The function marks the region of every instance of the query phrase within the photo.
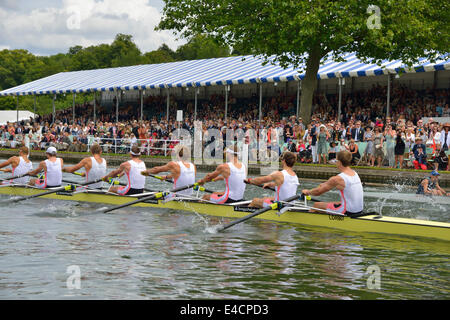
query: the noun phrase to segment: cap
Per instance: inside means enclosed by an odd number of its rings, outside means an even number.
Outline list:
[[[434,170],[432,171],[431,171],[430,175],[433,176],[439,176],[440,175],[438,171]]]
[[[54,147],[49,147],[46,152],[46,153],[51,154],[55,154],[57,153],[57,149]]]

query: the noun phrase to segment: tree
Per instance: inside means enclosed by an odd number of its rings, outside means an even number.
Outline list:
[[[192,36],[187,43],[179,47],[176,51],[176,55],[178,60],[184,60],[205,59],[212,58],[225,57],[230,56],[230,48],[225,45],[221,45],[212,37],[200,34]]]
[[[304,66],[305,77],[302,81],[301,115],[306,122],[310,121],[313,94],[316,87],[318,69],[323,58],[330,54],[335,61],[342,61],[341,55],[346,52],[356,52],[358,58],[380,64],[383,59],[391,60],[400,59],[409,66],[422,57],[426,57],[433,61],[441,53],[447,52],[449,48],[449,2],[434,0],[346,0],[336,1],[320,0],[298,1],[261,0],[164,0],[163,18],[156,30],[170,29],[186,38],[199,34],[207,34],[223,44],[243,52],[250,52],[261,57],[264,63],[269,63],[270,57],[274,56],[273,63],[278,63],[285,68],[291,65],[298,67]]]

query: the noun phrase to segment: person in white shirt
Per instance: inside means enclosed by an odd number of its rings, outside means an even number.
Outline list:
[[[174,148],[173,153],[177,160],[169,162],[165,165],[152,168],[141,172],[142,175],[147,176],[150,174],[157,174],[161,172],[170,172],[169,175],[162,176],[162,179],[165,180],[173,178],[174,182],[174,188],[178,188],[194,184],[196,175],[196,167],[190,160],[190,152],[189,147],[179,144]],[[178,192],[177,194],[182,195],[191,195],[193,192],[193,188]]]
[[[238,160],[238,149],[236,145],[232,148],[227,148],[225,151],[227,162],[218,166],[214,172],[207,174],[204,178],[199,180],[197,184],[202,185],[207,182],[212,181],[225,180],[226,184],[226,190],[223,192],[216,192],[210,195],[208,194],[203,197],[203,199],[219,204],[238,202],[243,200],[246,185],[244,181],[246,178],[246,170],[245,165]]]
[[[28,159],[29,149],[26,147],[21,147],[19,150],[19,155],[12,157],[0,164],[0,169],[10,165],[12,168],[5,169],[1,169],[1,171],[6,172],[11,172],[13,177],[19,176],[24,174],[32,170],[32,162]],[[29,180],[29,176],[18,178],[13,180],[7,181],[3,181],[3,184],[10,184],[14,183],[21,184],[27,184]]]
[[[275,201],[282,201],[296,195],[299,183],[297,175],[292,169],[296,161],[296,155],[291,152],[284,152],[280,158],[283,169],[282,171],[276,171],[266,176],[246,179],[246,183],[257,185],[263,185],[264,188],[267,187],[275,188],[275,194],[273,197],[255,198],[252,201],[249,205],[249,207],[253,207],[262,208],[271,205]]]
[[[443,129],[440,133],[440,140],[439,138],[441,149],[442,149],[446,151],[450,149],[450,123],[445,123],[443,127]]]
[[[73,173],[84,167],[85,171],[81,176],[86,177],[86,182],[96,181],[96,180],[100,179],[106,175],[107,164],[105,159],[101,157],[102,151],[101,147],[97,144],[93,144],[91,148],[92,157],[87,157],[81,160],[77,165],[69,167],[65,167],[61,170],[64,172]],[[88,185],[89,188],[96,188],[101,189],[103,185],[103,182],[99,182],[97,183]]]
[[[41,162],[36,170],[29,171],[29,175],[32,176],[36,175],[44,170],[44,178],[42,182],[41,179],[31,179],[29,183],[30,185],[35,186],[39,188],[43,188],[60,187],[62,183],[62,175],[63,159],[56,156],[57,152],[56,147],[49,147],[46,152],[47,160]]]
[[[131,148],[130,157],[131,155],[131,160],[122,163],[118,169],[112,171],[102,179],[105,181],[109,181],[109,178],[113,178],[125,174],[127,177],[128,182],[126,186],[115,186],[111,187],[109,191],[121,195],[129,195],[140,194],[144,192],[145,182],[145,176],[142,175],[141,172],[146,170],[146,166],[144,162],[140,159],[140,151],[139,147],[135,145]]]
[[[350,215],[362,213],[364,206],[363,193],[363,189],[361,181],[357,173],[353,170],[350,167],[352,159],[352,154],[347,151],[342,151],[337,154],[337,161],[336,166],[341,173],[332,177],[326,182],[311,190],[305,189],[301,192],[306,195],[319,196],[335,188],[339,191],[341,201],[337,203],[335,202],[328,203],[324,202],[315,202],[313,207],[321,210],[325,210],[331,213],[338,213]]]

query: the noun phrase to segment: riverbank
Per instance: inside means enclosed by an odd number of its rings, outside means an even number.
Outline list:
[[[417,185],[421,180],[429,175],[429,171],[402,169],[377,168],[367,167],[354,167],[357,171],[363,183],[369,184],[374,183],[386,185],[390,184]],[[332,165],[322,165],[302,164],[298,163],[293,167],[299,178],[325,180],[338,173],[336,167]],[[77,163],[85,157],[90,155],[90,153],[78,153],[60,152],[59,155],[64,159],[65,163]],[[142,159],[148,167],[159,166],[167,163],[171,157],[163,157],[143,156]],[[107,161],[109,166],[117,166],[130,157],[128,155],[104,154],[103,156]],[[250,164],[248,172],[252,175],[268,174],[270,168],[255,164]],[[441,188],[450,188],[450,171],[441,172],[440,181]],[[31,151],[30,158],[33,161],[40,161],[46,159],[45,151]],[[17,155],[17,150],[11,149],[0,149],[0,158],[7,158]],[[197,164],[198,170],[207,171],[214,170],[216,165],[203,164]]]

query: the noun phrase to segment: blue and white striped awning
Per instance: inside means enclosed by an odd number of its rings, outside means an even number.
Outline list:
[[[132,90],[179,87],[192,87],[234,84],[297,81],[304,78],[304,72],[300,72],[301,68],[297,69],[291,68],[283,69],[277,64],[273,65],[269,63],[263,66],[261,59],[250,56],[237,56],[233,57],[218,58],[135,66],[60,73],[15,87],[1,91],[0,96],[11,95],[55,94],[122,90]],[[361,62],[353,52],[344,56],[345,62],[334,62],[330,56],[323,60],[318,73],[318,79],[326,79],[340,77],[355,77],[374,76],[386,74],[427,72],[439,70],[450,70],[450,54],[445,54],[442,59],[432,63],[425,59],[420,59],[420,63],[410,68],[406,67],[401,61],[385,61],[380,65]]]

